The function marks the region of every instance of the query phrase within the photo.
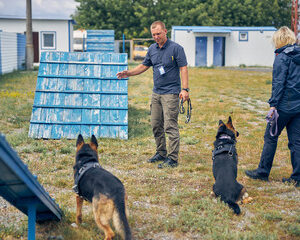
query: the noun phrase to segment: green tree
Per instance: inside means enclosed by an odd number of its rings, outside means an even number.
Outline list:
[[[153,21],[158,20],[164,21],[169,31],[172,26],[243,26],[272,26],[279,27],[283,25],[290,26],[291,0],[246,0],[242,1],[238,0],[146,0],[75,0],[80,3],[73,18],[76,20],[78,28],[92,29],[114,29],[116,39],[121,39],[124,32],[127,39],[134,38],[147,38],[151,37],[150,31],[149,27]]]

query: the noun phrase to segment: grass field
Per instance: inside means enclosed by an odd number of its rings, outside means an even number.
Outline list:
[[[146,160],[155,153],[155,143],[151,132],[149,109],[152,87],[152,74],[151,70],[139,76],[133,77],[129,80],[129,140],[99,139],[99,148],[100,164],[119,178],[124,184],[129,197],[130,224],[134,238],[139,240],[239,239],[300,239],[300,190],[291,185],[283,184],[280,178],[289,176],[292,171],[285,130],[280,138],[269,182],[256,181],[246,177],[243,170],[256,168],[260,157],[265,127],[264,117],[268,109],[267,101],[270,97],[271,85],[271,72],[244,71],[223,69],[189,68],[189,76],[193,109],[191,123],[186,124],[184,115],[179,115],[181,141],[179,161],[179,166],[175,169],[157,169],[157,165],[149,164]],[[62,208],[64,215],[62,222],[37,225],[37,240],[52,239],[77,240],[103,239],[103,234],[94,223],[91,204],[85,204],[83,210],[83,225],[75,229],[71,225],[75,220],[75,195],[71,189],[73,185],[73,167],[75,156],[75,140],[36,140],[27,137],[36,83],[37,72],[20,72],[5,75],[0,77],[0,130],[32,172],[38,176],[38,180]],[[218,200],[209,198],[213,183],[211,152],[213,147],[219,119],[227,120],[230,115],[239,134],[237,145],[239,160],[238,181],[245,186],[253,199],[251,203],[241,205],[242,214],[237,216],[225,205]],[[27,239],[27,218],[0,198],[0,239]]]

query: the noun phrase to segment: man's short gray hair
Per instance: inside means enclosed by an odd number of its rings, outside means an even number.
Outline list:
[[[161,26],[162,29],[166,29],[165,24],[161,21],[156,21],[152,23],[150,29],[156,28],[158,25]]]

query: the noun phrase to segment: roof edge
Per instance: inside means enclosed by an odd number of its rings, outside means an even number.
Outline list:
[[[33,16],[32,15],[32,20],[66,20],[64,21],[70,20],[74,20],[70,17],[57,17],[51,16],[47,17]],[[0,19],[11,19],[22,20],[26,20],[26,17],[24,16],[7,15],[0,15]]]
[[[186,30],[195,31],[199,30],[201,31],[205,30],[214,31],[221,31],[219,30],[226,31],[267,31],[274,31],[278,30],[276,28],[272,26],[246,27],[228,26],[172,26],[172,30]]]

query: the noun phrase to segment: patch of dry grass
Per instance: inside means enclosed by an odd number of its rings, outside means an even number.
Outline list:
[[[267,101],[270,95],[271,87],[271,72],[238,71],[225,69],[211,69],[189,68],[190,85],[193,108],[191,124],[184,124],[185,117],[180,115],[181,148],[178,169],[158,170],[156,164],[150,164],[146,161],[155,151],[155,144],[151,131],[149,110],[152,90],[152,70],[129,80],[129,140],[125,141],[114,139],[99,139],[100,164],[123,181],[129,196],[130,225],[135,239],[282,239],[300,239],[300,191],[292,186],[281,183],[281,178],[289,176],[292,171],[287,143],[287,137],[285,132],[281,135],[269,183],[257,181],[245,177],[244,170],[256,168],[259,161],[265,127],[264,116],[268,109]],[[75,220],[75,195],[71,190],[73,183],[72,168],[75,156],[75,140],[35,140],[27,137],[36,79],[36,72],[7,74],[0,79],[0,107],[0,130],[16,150],[32,172],[37,175],[40,182],[62,208],[64,212],[63,220],[59,223],[37,225],[37,239],[47,239],[55,237],[61,237],[66,240],[78,240],[103,238],[103,234],[95,225],[90,204],[84,204],[83,215],[83,224],[79,229],[70,226]],[[210,198],[210,194],[213,183],[211,153],[219,119],[226,120],[231,114],[233,122],[240,134],[237,145],[239,160],[238,181],[244,185],[253,199],[252,203],[241,205],[242,214],[236,217],[230,209],[221,202]],[[18,237],[26,237],[26,218],[23,214],[19,216],[20,221],[16,223],[15,218],[18,212],[11,207],[4,208],[1,200],[0,205],[0,219],[6,219],[6,224],[0,223],[0,239],[9,236]]]

